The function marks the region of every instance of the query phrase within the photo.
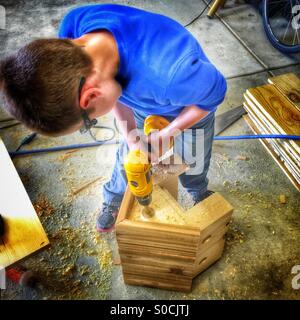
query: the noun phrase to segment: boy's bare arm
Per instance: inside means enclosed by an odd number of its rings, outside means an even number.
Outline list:
[[[190,105],[192,106],[186,106],[176,118],[164,129],[160,132],[161,138],[175,136],[186,129],[190,128],[197,123],[206,116],[209,112],[202,109],[195,105]]]
[[[151,143],[153,155],[152,156],[154,161],[159,158],[163,154],[162,149],[162,145],[167,146],[170,138],[174,138],[181,133],[186,129],[191,128],[195,124],[205,117],[209,112],[202,109],[195,105],[186,106],[181,112],[168,126],[161,130],[151,133],[151,136],[145,137],[145,142]]]
[[[186,106],[176,118],[166,127],[160,131],[154,132],[151,136],[152,143],[160,141],[165,139],[168,140],[172,137],[174,138],[185,130],[190,128],[197,123],[206,116],[209,112],[202,109],[195,105]]]
[[[118,126],[126,141],[130,149],[131,149],[135,146],[136,142],[135,136],[129,133],[133,130],[137,128],[132,109],[131,109],[125,105],[119,102],[117,102],[115,107],[113,108],[113,112],[118,124]]]

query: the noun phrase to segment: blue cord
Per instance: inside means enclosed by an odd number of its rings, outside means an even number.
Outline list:
[[[231,136],[216,136],[215,135],[214,140],[234,140],[253,139],[279,139],[296,140],[300,140],[300,136],[296,135],[291,135],[273,134],[262,134],[260,135],[249,135]]]
[[[37,149],[27,150],[22,150],[15,152],[10,152],[9,154],[12,158],[16,156],[23,155],[27,155],[44,153],[55,152],[70,150],[77,149],[93,147],[96,147],[105,144],[117,144],[118,142],[117,140],[113,139],[111,140],[106,141],[90,142],[92,143],[75,144],[71,145],[54,147],[48,148]]]
[[[47,148],[40,149],[24,150],[9,153],[12,158],[16,156],[27,155],[54,152],[70,150],[77,149],[95,147],[105,144],[116,144],[120,141],[114,139],[107,141],[102,141],[89,143],[77,144]],[[213,140],[234,140],[255,139],[281,139],[296,140],[300,140],[300,135],[292,135],[270,134],[264,134],[262,135],[251,135],[229,136],[215,136]]]

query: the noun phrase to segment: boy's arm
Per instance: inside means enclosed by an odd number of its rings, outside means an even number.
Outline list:
[[[190,105],[192,106],[186,106],[181,112],[167,127],[160,131],[160,134],[161,138],[175,137],[177,135],[181,132],[191,127],[195,124],[197,123],[207,115],[209,114],[209,111],[206,111],[202,109],[195,105]]]
[[[119,102],[118,101],[116,105],[113,109],[113,112],[118,124],[118,126],[126,141],[130,149],[136,148],[137,143],[136,139],[134,135],[129,133],[133,130],[137,128],[132,109],[131,109],[125,105]]]
[[[180,134],[186,129],[191,127],[205,117],[209,112],[202,109],[195,105],[186,106],[181,112],[168,126],[161,130],[153,132],[149,137],[145,137],[146,142],[151,143],[152,147],[152,159],[155,163],[160,156],[167,150],[163,151],[162,145],[167,146],[170,140]]]

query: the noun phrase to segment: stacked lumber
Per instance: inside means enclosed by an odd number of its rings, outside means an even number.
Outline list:
[[[272,134],[295,135],[300,135],[300,79],[294,74],[290,73],[274,77],[268,79],[269,84],[253,88],[248,89],[244,95],[245,99],[244,106],[248,114],[244,117],[249,126],[255,134]],[[298,191],[300,191],[300,141],[291,140],[269,139],[260,139],[261,142],[277,163]]]
[[[172,194],[174,183],[165,183],[165,187],[158,185],[154,185],[152,205],[156,213],[154,217],[146,219],[142,216],[140,207],[128,189],[125,194],[116,225],[116,231],[120,257],[123,272],[124,282],[133,285],[140,285],[187,292],[191,290],[193,278],[206,269],[222,256],[225,240],[225,236],[231,217],[233,208],[220,194],[215,193],[186,212],[181,208]]]

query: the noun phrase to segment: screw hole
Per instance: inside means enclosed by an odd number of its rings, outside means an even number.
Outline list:
[[[203,263],[205,260],[206,262],[207,257],[203,258],[199,263],[199,265]]]
[[[209,242],[211,238],[211,235],[207,236],[202,242],[203,244]]]

